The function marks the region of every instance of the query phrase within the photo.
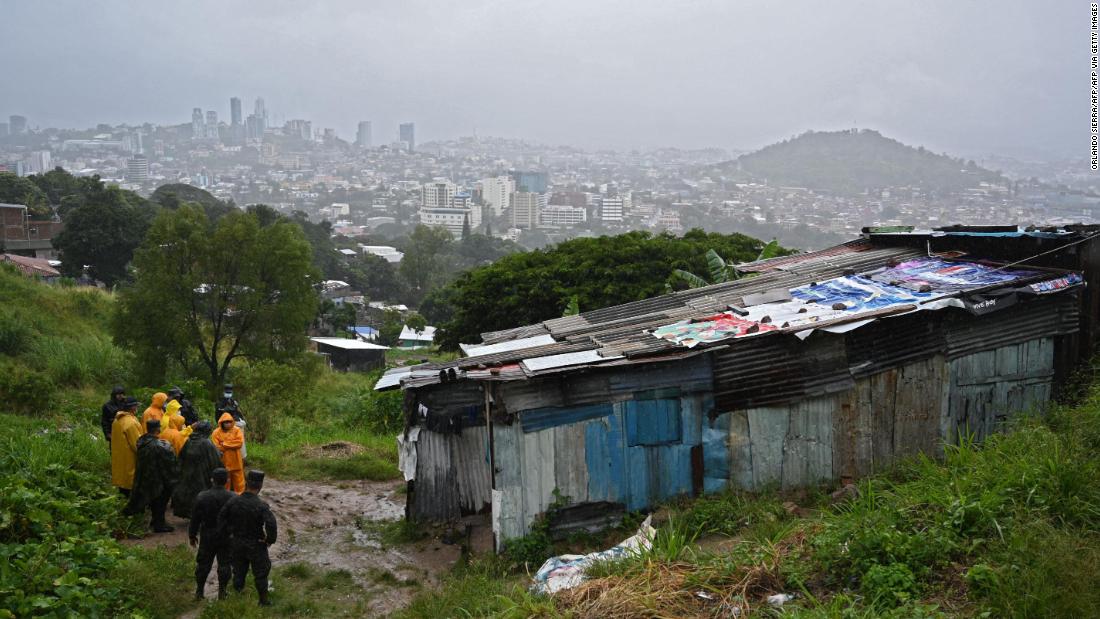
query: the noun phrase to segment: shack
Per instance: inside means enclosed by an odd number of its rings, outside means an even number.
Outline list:
[[[385,352],[388,347],[367,342],[357,339],[350,339],[327,337],[310,337],[316,351],[327,358],[330,366],[337,370],[347,372],[368,372],[385,366]]]
[[[473,513],[489,513],[496,544],[525,535],[540,513],[564,504],[562,526],[599,524],[600,517],[648,508],[671,497],[739,488],[793,487],[852,479],[885,469],[898,459],[920,453],[941,455],[945,444],[982,439],[1020,413],[1041,412],[1079,357],[1093,348],[1100,268],[1096,227],[1034,229],[971,227],[923,231],[867,229],[859,239],[828,249],[739,265],[746,278],[482,335],[482,344],[463,346],[467,358],[392,370],[382,377],[375,389],[405,389],[406,429],[399,438],[402,470],[408,483],[406,517],[415,521],[448,521]]]

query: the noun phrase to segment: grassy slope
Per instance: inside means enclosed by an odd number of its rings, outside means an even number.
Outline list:
[[[1100,606],[1100,535],[1095,524],[1100,518],[1100,389],[1083,404],[1054,411],[1044,419],[1028,419],[1009,434],[994,437],[982,446],[968,445],[950,450],[944,461],[917,459],[900,464],[894,472],[860,482],[858,498],[837,502],[821,491],[793,495],[728,493],[669,505],[652,553],[594,569],[586,586],[550,600],[533,597],[521,586],[529,582],[524,575],[497,562],[480,561],[455,572],[441,592],[419,596],[405,616],[528,616],[624,617],[643,616],[727,616],[734,605],[753,616],[834,617],[943,617],[1091,617]],[[797,595],[781,609],[770,608],[764,598],[779,591]]]
[[[124,502],[109,484],[109,456],[98,424],[99,408],[113,384],[122,383],[146,402],[153,392],[167,387],[133,385],[132,357],[114,345],[107,330],[114,304],[112,296],[99,290],[50,286],[30,280],[0,264],[0,445],[0,611],[0,617],[44,615],[111,616],[133,612],[135,616],[174,617],[196,605],[189,600],[194,556],[187,548],[152,550],[120,546],[113,538],[144,532],[144,521],[119,517]],[[255,412],[258,423],[264,415],[269,426],[266,444],[250,444],[250,457],[283,478],[390,478],[397,477],[393,425],[400,417],[400,395],[379,395],[370,390],[374,377],[336,374],[322,369],[265,367],[242,369],[241,389],[254,392],[244,405],[276,402]],[[347,579],[347,574],[276,569],[275,606],[266,616],[362,616],[367,601]],[[361,454],[346,460],[308,458],[309,447],[337,440],[353,441],[366,447]],[[203,608],[203,616],[259,616],[252,594]],[[295,392],[282,392],[273,384],[289,375],[304,379]],[[196,401],[204,417],[212,413],[210,404]],[[174,383],[193,384],[187,377],[174,377]]]

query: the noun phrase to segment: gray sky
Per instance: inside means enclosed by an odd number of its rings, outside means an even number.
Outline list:
[[[306,118],[352,139],[357,120],[373,120],[375,143],[395,139],[398,121],[416,121],[418,142],[478,133],[594,147],[709,146],[755,148],[804,131],[869,126],[911,144],[963,154],[992,152],[1084,156],[1088,147],[1089,10],[1087,2],[930,1],[540,0],[342,0],[122,1],[55,0],[3,3],[0,44],[5,66],[0,96],[0,117],[20,112],[37,126],[86,127],[99,122],[188,123],[192,107],[212,108],[227,119],[229,96],[241,96],[247,114],[258,95],[279,118]]]

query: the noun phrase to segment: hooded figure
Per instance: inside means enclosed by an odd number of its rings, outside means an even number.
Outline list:
[[[245,488],[243,457],[241,452],[245,442],[243,431],[236,425],[233,416],[227,412],[219,416],[219,424],[212,434],[211,441],[221,454],[221,460],[224,467],[229,472],[229,482],[226,487],[240,494]]]
[[[138,403],[133,397],[124,401],[122,410],[116,412],[114,421],[112,422],[110,435],[112,484],[120,489],[122,495],[129,495],[134,481],[136,462],[137,444],[142,432],[140,423],[137,419],[135,413]]]
[[[184,421],[183,417],[174,412],[172,405],[177,403],[173,402],[168,405],[165,416],[161,420],[163,428],[160,437],[171,444],[175,453],[178,456],[188,437],[192,432],[191,427],[184,427]]]
[[[164,513],[179,475],[179,463],[170,445],[159,438],[160,422],[156,420],[149,420],[148,425],[149,431],[137,440],[137,463],[133,487],[128,505],[124,511],[127,515],[142,513],[148,505],[152,513],[152,526],[155,533],[170,532],[174,529],[165,523]]]
[[[126,401],[125,390],[122,386],[115,386],[112,391],[110,399],[101,407],[101,429],[110,448],[111,438],[112,426],[118,412],[123,409],[124,402]]]
[[[191,518],[194,501],[199,493],[213,486],[213,470],[222,467],[221,457],[217,449],[210,440],[211,428],[207,421],[197,423],[193,432],[187,440],[179,454],[181,471],[180,480],[174,490],[172,497],[172,510],[175,515],[182,518]],[[222,480],[221,485],[225,485],[227,480]]]
[[[160,422],[164,415],[164,406],[167,400],[167,394],[162,392],[156,392],[153,397],[151,404],[144,412],[141,419],[142,423],[143,431],[148,432],[148,421],[154,419]]]
[[[167,391],[169,398],[167,407],[171,407],[173,402],[176,402],[179,414],[183,417],[185,426],[192,426],[199,421],[199,419],[190,401],[185,398],[182,390],[178,387],[174,387]]]

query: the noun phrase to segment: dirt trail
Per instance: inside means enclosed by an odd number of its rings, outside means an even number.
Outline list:
[[[270,504],[279,524],[279,541],[269,549],[274,566],[303,562],[311,564],[323,570],[346,569],[371,597],[371,605],[381,616],[404,606],[418,589],[408,587],[392,587],[371,577],[371,570],[387,570],[402,579],[414,579],[426,587],[435,586],[441,573],[453,566],[460,556],[460,547],[430,540],[420,543],[397,547],[384,546],[374,535],[357,527],[357,521],[393,521],[403,517],[404,497],[397,493],[401,482],[314,482],[284,481],[267,477],[261,497]],[[168,521],[177,530],[166,534],[149,534],[145,538],[123,542],[148,547],[186,545],[188,521],[172,516],[169,508]],[[216,595],[216,574],[212,571],[208,579],[207,598]]]

